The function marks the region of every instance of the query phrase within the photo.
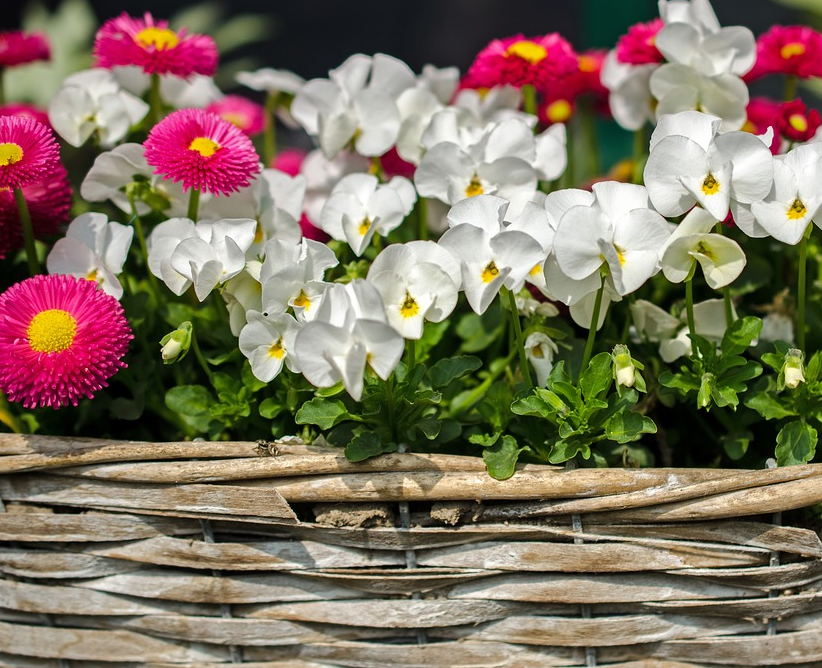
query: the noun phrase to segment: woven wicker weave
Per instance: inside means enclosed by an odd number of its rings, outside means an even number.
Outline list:
[[[0,666],[137,667],[207,667],[228,664],[265,668],[505,667],[618,666],[625,668],[684,668],[692,666],[822,666],[822,544],[813,530],[778,526],[779,512],[822,502],[822,464],[761,471],[577,469],[525,466],[505,483],[489,479],[480,460],[450,456],[396,454],[352,465],[337,452],[290,443],[139,443],[4,435],[0,437],[0,540]]]

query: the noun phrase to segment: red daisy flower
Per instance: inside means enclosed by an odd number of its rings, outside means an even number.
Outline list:
[[[135,18],[124,13],[117,17],[106,21],[97,32],[93,52],[98,66],[105,68],[134,65],[141,67],[147,74],[170,75],[187,78],[195,74],[210,76],[216,72],[218,61],[218,52],[212,37],[195,34],[187,34],[185,28],[176,33],[168,27],[167,21],[156,20],[147,12],[143,19]]]
[[[34,236],[38,239],[57,234],[61,226],[69,220],[72,201],[72,192],[66,169],[59,163],[49,178],[41,182],[24,186],[21,189],[29,210]],[[11,188],[0,189],[0,259],[4,259],[7,254],[23,247],[22,231],[18,207]]]
[[[15,188],[41,182],[53,176],[59,165],[59,147],[51,129],[31,117],[16,115],[11,116],[0,116],[0,188]]]
[[[145,157],[149,165],[155,167],[155,173],[163,175],[165,179],[182,183],[183,191],[193,188],[199,191],[217,194],[228,194],[250,185],[252,178],[260,171],[259,158],[250,139],[235,125],[214,114],[201,109],[183,109],[172,113],[155,126],[144,143]]]
[[[822,77],[822,34],[806,26],[777,26],[772,27],[757,39],[757,58],[753,69],[743,78],[748,82],[763,76],[776,73],[796,75],[801,78]]]
[[[808,110],[806,106],[800,99],[781,104],[780,112],[776,119],[776,125],[780,134],[789,140],[795,142],[806,142],[812,138],[822,123],[822,118],[816,109]]]
[[[51,124],[46,112],[32,105],[23,103],[10,103],[8,104],[0,105],[0,116],[21,116],[33,118],[49,128],[51,128]]]
[[[10,67],[37,61],[50,60],[50,46],[45,36],[40,33],[27,34],[21,31],[10,31],[8,32],[0,32],[0,67]]]
[[[38,275],[16,284],[0,295],[0,388],[11,401],[20,402],[27,408],[76,405],[81,397],[92,398],[95,391],[107,386],[107,380],[126,365],[121,359],[126,353],[133,335],[118,301],[98,288],[95,282],[64,275]]]
[[[648,22],[635,24],[629,28],[627,33],[619,38],[616,47],[616,56],[620,62],[633,65],[637,65],[663,62],[664,58],[656,46],[655,41],[656,36],[665,24],[658,18]]]
[[[205,110],[213,113],[232,123],[249,136],[253,136],[262,132],[265,126],[265,111],[263,107],[249,99],[238,95],[228,95],[208,105]]]

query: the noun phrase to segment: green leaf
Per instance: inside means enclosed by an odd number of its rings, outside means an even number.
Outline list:
[[[802,420],[796,420],[785,425],[777,435],[775,453],[778,465],[782,466],[807,463],[814,457],[817,440],[817,430],[812,427]]]
[[[213,404],[214,400],[210,392],[206,387],[199,385],[182,385],[170,389],[166,392],[165,399],[166,406],[171,410],[182,415],[197,417],[208,415],[209,409]]]
[[[581,454],[584,459],[589,459],[591,455],[590,446],[584,441],[575,438],[567,441],[561,440],[554,443],[549,454],[549,461],[555,464],[559,464],[574,458],[577,454]]]
[[[721,344],[722,355],[739,355],[746,351],[760,334],[762,327],[762,319],[750,316],[735,320],[722,337]]]
[[[583,396],[586,400],[597,396],[607,391],[613,379],[612,366],[612,358],[609,353],[603,352],[593,357],[590,361],[588,366],[581,375],[579,381],[579,386]]]
[[[220,372],[216,372],[211,375],[211,383],[218,395],[224,393],[232,395],[236,395],[239,391],[241,387],[241,383],[233,377],[225,373]]]
[[[580,391],[576,386],[571,383],[563,381],[553,381],[549,382],[550,389],[551,389],[570,403],[572,408],[580,408],[582,404],[582,399]]]
[[[820,374],[822,371],[822,352],[818,351],[812,355],[806,366],[805,371],[806,383],[810,384],[819,380]]]
[[[511,405],[511,411],[515,414],[519,415],[540,417],[554,421],[556,415],[559,411],[551,404],[549,404],[542,396],[531,395],[519,400],[514,401]],[[557,403],[566,413],[569,409],[556,394],[550,393]]]
[[[656,433],[657,428],[654,422],[651,418],[634,411],[627,410],[617,413],[610,418],[605,425],[605,434],[608,439],[620,443],[628,443],[639,439],[642,434],[649,433]]]
[[[780,371],[785,360],[784,354],[770,353],[764,353],[761,357],[762,362],[771,367],[774,371],[778,372]]]
[[[465,355],[440,360],[431,367],[429,371],[429,376],[432,386],[436,388],[442,388],[448,385],[452,381],[466,374],[479,369],[482,365],[482,361],[475,356]]]
[[[498,299],[481,316],[474,313],[468,313],[459,320],[456,329],[456,333],[463,341],[461,350],[467,352],[477,352],[486,348],[496,340],[500,333],[499,328],[503,327],[502,312],[498,305]]]
[[[382,441],[380,437],[377,433],[369,431],[365,431],[355,436],[345,447],[345,455],[348,460],[352,462],[359,462],[383,453]]]
[[[273,398],[266,398],[260,405],[258,409],[260,416],[266,419],[273,419],[283,411],[286,407],[279,401]]]
[[[415,439],[417,433],[421,434],[428,440],[434,440],[439,434],[442,426],[440,420],[433,418],[426,418],[415,423],[409,430],[409,435],[411,439]]]
[[[746,454],[753,437],[751,433],[747,431],[746,432],[729,434],[722,436],[720,440],[724,450],[727,455],[731,460],[736,461],[740,460]]]
[[[768,392],[760,392],[749,396],[744,400],[744,405],[754,410],[767,420],[773,420],[798,415],[794,409],[783,404],[776,395]]]
[[[505,480],[509,478],[513,475],[518,457],[524,451],[529,450],[528,446],[523,447],[519,447],[515,438],[509,435],[505,435],[493,445],[484,449],[482,455],[486,465],[487,470],[490,476],[498,480]]]
[[[714,389],[716,384],[715,376],[711,373],[703,373],[697,395],[697,407],[709,409],[710,408]]]
[[[474,433],[469,436],[468,441],[473,444],[481,446],[485,448],[490,447],[497,443],[501,434],[500,432],[495,432],[490,434],[482,433]]]
[[[687,373],[673,373],[667,370],[661,373],[659,377],[660,384],[665,387],[678,390],[683,394],[698,390],[700,386],[698,378],[689,372]]]
[[[346,419],[352,419],[342,401],[316,397],[305,403],[302,406],[297,412],[295,416],[295,422],[298,424],[315,424],[322,430],[327,430]]]

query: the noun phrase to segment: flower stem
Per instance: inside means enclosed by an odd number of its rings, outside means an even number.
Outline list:
[[[6,100],[5,89],[5,68],[0,66],[0,105],[5,104]]]
[[[191,347],[199,364],[211,382],[212,372],[199,346],[195,330],[192,330],[191,337]]]
[[[580,368],[580,376],[584,371],[588,365],[592,356],[594,343],[598,324],[604,291],[605,280],[605,276],[601,275],[601,284],[596,294],[594,306],[592,314],[591,322]]]
[[[20,221],[29,270],[32,277],[40,273],[40,267],[35,244],[33,228],[29,209],[22,191],[20,187],[15,187],[13,190],[19,214]]]
[[[416,207],[417,211],[419,228],[418,232],[420,240],[427,240],[429,237],[428,220],[427,199],[420,197],[417,201]]]
[[[685,281],[686,297],[686,314],[689,333],[693,338],[696,334],[694,311],[693,284],[693,275]],[[692,339],[693,350],[696,350],[695,344]]]
[[[187,217],[191,220],[196,223],[198,214],[200,194],[199,190],[193,187],[191,190],[188,208]]]
[[[157,73],[153,73],[151,77],[149,93],[149,115],[148,117],[150,125],[149,130],[155,126],[162,118],[163,114],[163,108],[160,87],[160,77]]]
[[[407,362],[407,367],[409,371],[416,365],[416,340],[412,339],[408,339],[406,342]]]
[[[129,192],[127,195],[132,214],[132,220],[145,267],[148,268],[148,255],[147,244],[140,216],[137,211],[136,205],[133,194]],[[149,285],[157,303],[158,307],[163,305],[165,301],[161,290],[154,274],[150,271],[146,271]]]
[[[809,225],[799,244],[798,282],[797,291],[797,345],[800,350],[805,350],[805,330],[806,288],[807,248],[808,239],[813,226]]]
[[[515,343],[518,353],[522,376],[529,390],[533,389],[533,383],[530,372],[529,365],[525,351],[524,343],[515,294],[512,290],[508,290],[509,308],[511,314]]]
[[[632,182],[635,184],[642,184],[645,164],[647,158],[648,142],[644,126],[634,132],[632,170]]]
[[[798,80],[796,75],[792,74],[788,74],[785,79],[783,94],[783,99],[786,103],[797,98]]]
[[[268,93],[265,104],[266,116],[263,139],[263,159],[265,167],[271,167],[276,155],[276,121],[275,112],[279,98],[279,92]]]
[[[525,84],[521,87],[521,91],[523,100],[523,112],[537,116],[537,109],[536,90],[532,84]]]
[[[722,290],[723,294],[724,306],[726,322],[726,327],[730,328],[733,323],[733,309],[729,286],[724,286]],[[723,235],[723,226],[721,222],[717,222],[715,229],[717,234]]]

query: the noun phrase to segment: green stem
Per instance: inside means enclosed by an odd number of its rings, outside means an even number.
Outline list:
[[[407,359],[407,366],[409,373],[412,368],[413,369],[416,364],[416,340],[412,339],[408,339],[406,343]]]
[[[132,221],[140,249],[149,285],[158,306],[164,305],[165,299],[154,274],[148,270],[148,252],[146,239],[140,216],[139,216],[133,194],[129,192],[127,195],[132,214]]]
[[[805,329],[806,287],[807,251],[807,246],[808,238],[813,225],[809,225],[800,242],[799,249],[797,311],[797,343],[800,350],[805,350]]]
[[[632,182],[635,184],[642,184],[645,164],[647,158],[648,146],[648,142],[644,125],[634,132],[633,153],[633,163]]]
[[[598,134],[596,124],[596,118],[589,100],[583,99],[580,104],[580,113],[583,132],[585,139],[586,171],[586,178],[592,178],[598,176],[600,172],[601,159],[599,148]]]
[[[533,383],[527,358],[525,351],[524,343],[515,294],[512,290],[508,290],[509,308],[511,314],[515,343],[518,352],[522,376],[529,390],[533,389]]]
[[[163,118],[163,106],[160,88],[160,76],[154,72],[151,76],[149,95],[149,115],[148,117],[150,126],[149,130],[155,126]]]
[[[371,159],[371,163],[369,167],[369,172],[373,175],[377,177],[379,182],[381,183],[385,181],[385,174],[380,157],[378,156],[373,156]]]
[[[593,350],[603,297],[605,281],[605,276],[601,275],[601,284],[596,295],[589,331],[580,368],[580,376],[584,371],[588,365],[592,356]]]
[[[388,420],[392,441],[397,442],[396,406],[393,391],[393,373],[385,380],[386,404],[387,406]]]
[[[425,198],[419,197],[416,204],[419,227],[419,240],[427,240],[429,237],[428,220],[427,201]]]
[[[506,371],[513,360],[516,356],[516,351],[512,350],[504,361],[497,369],[494,373],[490,373],[483,381],[472,390],[462,397],[459,403],[453,402],[448,411],[448,416],[453,418],[470,408],[484,397],[488,390],[501,374]]]
[[[271,167],[276,155],[276,121],[275,112],[279,98],[279,92],[268,93],[265,104],[266,116],[263,139],[263,159],[265,167]]]
[[[523,112],[537,116],[537,106],[536,91],[533,85],[529,84],[526,84],[521,87],[521,91],[523,100]]]
[[[199,190],[193,187],[191,190],[188,208],[187,217],[191,220],[196,223],[197,222],[200,194]]]
[[[733,323],[733,309],[729,286],[724,286],[722,290],[723,295],[726,323],[726,327],[730,328]],[[717,222],[715,230],[718,235],[723,235],[723,227],[721,222]]]
[[[783,99],[786,103],[797,98],[798,88],[798,81],[797,76],[793,74],[786,75],[783,93]]]
[[[694,311],[693,284],[693,275],[685,281],[686,297],[686,314],[689,333],[691,336],[693,350],[697,351],[698,350],[694,341],[693,338],[696,334]]]
[[[25,250],[30,274],[34,276],[40,273],[40,266],[37,254],[32,223],[28,206],[21,188],[15,187],[13,190],[19,214],[20,221]]]
[[[0,393],[0,421],[4,424],[14,433],[24,433],[22,424],[13,413],[4,393]]]
[[[5,104],[6,100],[5,89],[5,68],[0,66],[0,105]]]
[[[212,372],[199,346],[198,340],[196,335],[196,331],[192,330],[191,339],[191,347],[199,364],[208,378],[210,383],[212,376]]]
[[[564,189],[573,187],[574,183],[574,167],[575,169],[574,150],[575,146],[574,139],[574,130],[573,123],[569,121],[565,124],[566,130],[566,145],[567,163],[565,169],[558,179],[557,189]]]

